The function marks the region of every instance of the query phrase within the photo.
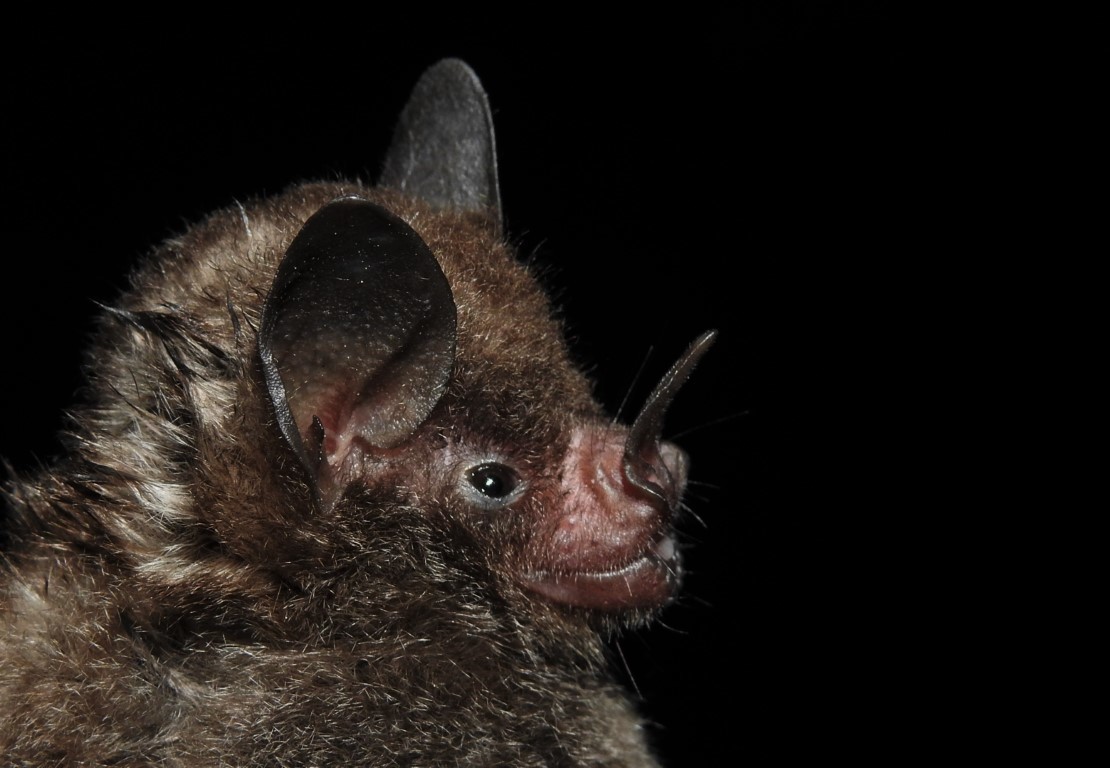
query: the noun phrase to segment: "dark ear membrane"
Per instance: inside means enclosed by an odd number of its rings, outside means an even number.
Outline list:
[[[427,245],[404,221],[369,201],[346,197],[328,204],[307,220],[285,254],[264,308],[259,339],[261,362],[278,421],[285,437],[321,488],[343,464],[355,439],[377,448],[394,446],[406,440],[428,416],[445,390],[454,361],[456,309],[448,282]]]
[[[491,212],[500,228],[501,211],[493,125],[487,96],[474,72],[462,60],[445,59],[430,67],[419,80],[399,119],[379,183],[424,199],[441,208]]]

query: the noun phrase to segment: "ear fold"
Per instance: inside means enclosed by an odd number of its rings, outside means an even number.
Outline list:
[[[500,228],[501,212],[494,134],[488,98],[477,77],[468,65],[457,59],[446,59],[430,67],[418,81],[396,127],[392,144],[387,154],[379,183],[424,199],[442,208],[491,212]]]
[[[309,219],[290,246],[280,266],[264,308],[259,337],[260,356],[268,388],[283,435],[316,480],[318,490],[344,462],[355,439],[377,448],[395,446],[408,438],[427,417],[445,391],[454,360],[456,309],[448,282],[427,245],[404,221],[369,201],[346,197],[328,204]]]

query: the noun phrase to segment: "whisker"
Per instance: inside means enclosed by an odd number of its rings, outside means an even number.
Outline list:
[[[681,594],[680,598],[683,604],[688,605],[695,605],[701,608],[713,608],[713,603],[709,600],[692,593],[688,590]]]
[[[623,410],[643,373],[650,358],[653,353],[654,347],[649,347],[637,371],[629,385],[612,421],[612,425],[619,423],[620,418],[623,413]]]
[[[691,517],[700,525],[704,528],[709,528],[705,522],[693,509],[686,505],[681,505],[681,511],[683,515]]]
[[[659,619],[655,619],[654,626],[661,628],[678,635],[687,636],[691,635],[689,631],[680,629],[675,626],[671,625],[664,621]]]
[[[719,491],[723,488],[720,485],[706,481],[691,479],[687,481],[687,488],[694,486],[697,490]],[[702,501],[707,501],[708,499],[702,496],[693,496]]]
[[[715,419],[689,428],[668,437],[668,440],[674,441],[697,431],[750,415],[750,410],[744,410]]]
[[[644,697],[637,683],[625,656],[619,638],[615,638],[613,644],[617,651],[632,687],[635,692],[638,699],[643,700]]]

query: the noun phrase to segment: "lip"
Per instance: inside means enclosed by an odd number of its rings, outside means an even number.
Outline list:
[[[553,602],[575,607],[611,611],[660,607],[668,601],[677,587],[680,573],[679,555],[672,536],[665,536],[652,544],[642,555],[627,563],[607,571],[541,572],[526,574],[523,579],[523,586]]]

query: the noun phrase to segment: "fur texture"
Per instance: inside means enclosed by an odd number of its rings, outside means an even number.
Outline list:
[[[567,453],[583,426],[602,435],[611,429],[568,356],[557,317],[529,270],[517,262],[489,214],[445,209],[388,189],[339,182],[299,185],[277,197],[223,210],[157,250],[134,274],[131,289],[103,317],[87,362],[88,387],[65,438],[66,454],[47,470],[7,483],[8,541],[0,563],[0,749],[5,765],[366,766],[653,766],[643,727],[624,690],[612,681],[602,635],[649,619],[657,604],[598,611],[541,598],[521,580],[551,559],[535,524],[565,493]],[[369,201],[398,215],[427,243],[449,283],[457,310],[457,339],[450,380],[431,414],[403,445],[358,456],[333,500],[321,504],[315,480],[283,437],[259,359],[259,330],[276,270],[306,220],[331,201],[347,195]],[[452,466],[493,457],[512,465],[538,490],[512,515],[478,513],[453,491]]]

